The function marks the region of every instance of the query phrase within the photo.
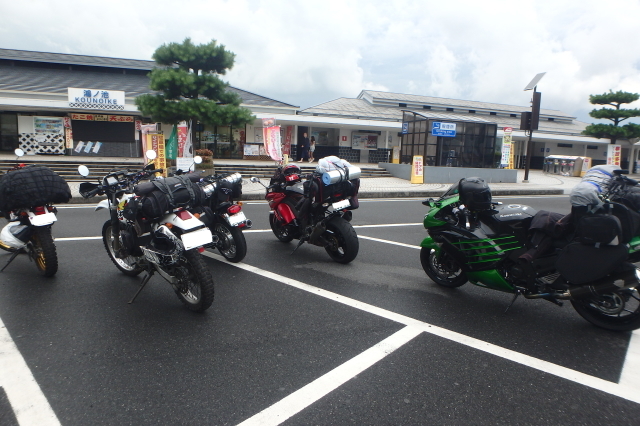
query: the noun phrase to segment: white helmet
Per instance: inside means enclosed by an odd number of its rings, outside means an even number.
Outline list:
[[[4,227],[0,233],[0,240],[6,245],[13,248],[17,249],[22,248],[26,245],[29,240],[31,235],[31,231],[29,227],[25,225],[21,225],[19,222],[15,221],[9,223]]]

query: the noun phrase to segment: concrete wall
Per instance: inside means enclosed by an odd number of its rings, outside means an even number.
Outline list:
[[[454,183],[465,177],[479,177],[483,179],[488,183],[517,183],[517,170],[507,169],[474,168],[452,167],[446,167],[424,166],[424,183]],[[378,166],[385,169],[394,176],[403,179],[410,180],[411,176],[411,164],[404,164],[379,163]]]

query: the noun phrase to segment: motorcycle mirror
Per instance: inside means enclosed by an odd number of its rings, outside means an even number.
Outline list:
[[[78,165],[78,173],[84,177],[87,177],[90,173],[88,167],[84,165],[80,165],[79,167]]]
[[[256,183],[260,182],[260,179],[256,177],[251,177],[250,180],[251,182]]]
[[[197,164],[201,164],[203,160],[202,157],[198,156],[195,156],[193,159],[194,163]]]
[[[145,154],[148,159],[150,160],[154,160],[157,156],[156,152],[152,150],[147,150]]]
[[[22,149],[18,148],[14,150],[15,155],[19,157],[24,156],[25,154],[25,153]]]

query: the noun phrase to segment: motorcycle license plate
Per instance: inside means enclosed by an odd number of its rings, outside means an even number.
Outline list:
[[[244,213],[240,212],[235,214],[228,217],[227,219],[229,223],[231,226],[235,226],[245,221],[246,221],[246,217]]]
[[[350,201],[347,199],[334,203],[333,204],[332,206],[334,210],[340,210],[350,207]]]
[[[58,220],[54,213],[46,213],[44,214],[32,216],[29,217],[30,221],[33,226],[42,226],[50,224]]]
[[[213,242],[211,231],[207,228],[202,228],[188,233],[181,234],[181,238],[186,251],[191,249],[209,244]]]

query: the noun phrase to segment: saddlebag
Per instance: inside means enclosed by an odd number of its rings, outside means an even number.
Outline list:
[[[591,245],[587,245],[575,242],[566,246],[559,255],[556,263],[556,267],[559,273],[572,284],[580,285],[592,282],[609,274],[622,264],[628,258],[628,250],[627,246],[622,244],[613,246],[605,245],[598,247]]]
[[[67,203],[71,198],[71,192],[69,186],[65,180],[53,171],[47,167],[33,165],[20,169],[11,171],[0,177],[0,211],[6,212],[20,208],[26,208],[50,204]]]
[[[176,208],[183,207],[195,207],[200,206],[205,197],[201,188],[191,180],[200,178],[195,174],[193,178],[187,175],[180,175],[141,184],[136,187],[134,192],[141,197],[139,202],[141,213],[148,219],[156,220]]]
[[[580,218],[577,225],[576,238],[579,243],[587,245],[598,245],[617,244],[622,234],[622,226],[619,218],[613,215],[607,214],[594,214],[590,215],[586,215]]]

